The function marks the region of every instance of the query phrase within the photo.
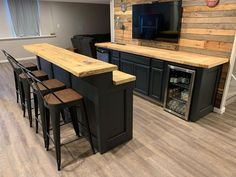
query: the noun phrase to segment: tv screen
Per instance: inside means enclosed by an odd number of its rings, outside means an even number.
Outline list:
[[[133,24],[132,29],[133,27],[133,32],[132,34],[134,39],[142,39],[153,40],[173,42],[178,42],[178,41],[180,34],[182,14],[182,2],[180,1],[176,1],[172,2],[157,2],[150,4],[141,4],[133,5]]]

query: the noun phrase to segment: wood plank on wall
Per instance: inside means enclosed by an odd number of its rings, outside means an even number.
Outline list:
[[[192,28],[182,28],[181,31],[181,33],[196,34],[211,35],[218,35],[227,36],[231,36],[231,37],[235,35],[236,31],[236,30],[232,30],[216,29],[206,29],[202,28],[204,29]]]
[[[183,4],[184,7],[189,6],[202,6],[206,5],[206,1],[204,0],[182,0]],[[235,0],[220,0],[220,4],[230,4],[235,3]]]
[[[221,0],[218,6],[214,8],[210,8],[206,6],[205,0],[183,0],[183,15],[181,29],[181,33],[179,43],[175,44],[166,42],[154,41],[132,39],[132,5],[139,3],[150,3],[157,0],[127,0],[128,8],[127,12],[123,13],[120,9],[120,0],[115,0],[115,18],[120,17],[127,29],[124,31],[117,29],[115,31],[115,41],[118,42],[130,44],[141,45],[153,47],[162,48],[173,50],[178,50],[197,53],[202,54],[214,56],[225,57],[230,57],[232,46],[234,39],[234,35],[236,31],[236,0]],[[221,75],[220,85],[218,90],[216,102],[218,108],[222,96],[222,92],[224,85],[225,79],[227,75],[227,66],[224,66],[223,71]]]
[[[221,3],[217,6],[213,8],[209,8],[209,7],[205,5],[199,6],[194,6],[184,7],[183,13],[184,12],[194,12],[209,11],[223,11],[232,10],[236,10],[236,2],[234,2],[231,4],[222,4],[222,2],[219,2]]]
[[[188,12],[184,12],[183,15],[184,19],[186,17],[204,18],[205,16],[205,18],[218,17],[235,17],[236,15],[236,10],[231,10],[227,11],[220,11],[220,14],[219,11],[205,11],[201,12],[197,11],[198,12],[194,11]]]
[[[232,43],[219,42],[213,41],[208,41],[194,40],[184,39],[180,39],[179,44],[181,46],[185,47],[189,47],[201,49],[205,49],[214,51],[215,50],[225,52],[230,52],[232,48]]]
[[[213,24],[218,23],[216,24],[229,23],[236,24],[236,17],[214,17],[210,18],[184,18],[182,19],[182,23],[194,23],[209,24]]]
[[[209,29],[215,29],[230,30],[236,30],[236,25],[234,24],[225,24],[227,23],[221,24],[197,24],[188,23],[180,25],[183,27],[181,28],[195,28],[202,29],[200,28]]]

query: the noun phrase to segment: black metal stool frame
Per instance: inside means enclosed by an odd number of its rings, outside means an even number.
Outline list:
[[[28,116],[29,118],[30,127],[32,127],[32,111],[31,100],[31,96],[30,85],[28,81],[27,75],[25,75],[26,79],[20,79],[18,76],[18,86],[20,91],[21,103],[22,108],[23,112],[23,116],[25,117],[25,105],[27,105]],[[26,68],[13,57],[5,51],[4,50],[4,54],[6,54],[8,60],[15,71],[19,75],[26,71],[28,72],[32,72]],[[47,79],[47,76],[46,76],[42,78],[43,80]],[[37,109],[38,109],[38,107],[34,108]],[[26,100],[26,104],[25,102]],[[37,107],[37,104],[36,105]]]
[[[25,95],[26,95],[30,94],[30,89],[28,92],[28,89],[27,84],[24,90],[24,83],[20,80],[18,76],[19,76],[22,72],[21,67],[25,67],[17,61],[17,60],[5,51],[3,49],[3,52],[6,56],[9,62],[14,70],[15,75],[17,75],[16,80],[16,84],[17,82],[16,86],[18,90],[19,89],[20,94],[21,106],[23,111],[23,115],[25,118]],[[29,121],[31,128],[32,126],[32,117],[31,110],[28,111],[29,115]],[[30,109],[32,109],[31,106]]]
[[[18,76],[21,74],[21,71],[19,67],[17,70],[10,59],[14,59],[14,57],[12,57],[9,53],[4,50],[1,50],[6,57],[13,69],[14,80],[16,93],[16,100],[18,104],[19,102],[19,98],[21,102],[20,103],[22,106],[22,102],[21,100],[23,99],[21,94],[22,88],[20,88],[20,86],[21,84]],[[34,68],[36,67],[32,68],[34,70],[38,67]],[[22,108],[23,110],[23,107]]]
[[[31,80],[36,86],[39,91],[39,94],[44,102],[44,106],[46,107],[45,111],[46,111],[45,125],[47,137],[46,140],[46,145],[47,151],[49,148],[49,144],[50,134],[49,130],[50,124],[50,119],[48,118],[52,118],[51,119],[53,134],[53,142],[55,146],[56,151],[57,163],[58,170],[62,169],[61,168],[61,149],[60,144],[61,146],[60,137],[60,112],[66,108],[69,108],[71,115],[72,119],[72,123],[74,127],[75,133],[76,131],[77,136],[80,136],[79,128],[79,124],[83,125],[78,121],[77,116],[77,106],[79,106],[83,108],[85,115],[86,127],[91,148],[94,154],[95,154],[94,146],[93,145],[92,138],[89,125],[87,113],[83,97],[81,100],[77,100],[73,102],[69,103],[65,103],[52,91],[38,79],[34,76],[32,72],[26,71],[25,73],[28,75]],[[38,86],[38,83],[42,84],[47,90],[48,92],[49,93],[56,97],[61,104],[59,105],[50,105],[46,103],[48,102],[44,99],[44,95],[41,92]]]
[[[35,109],[35,119],[36,129],[36,133],[38,133],[38,123],[40,122],[38,118],[38,108],[39,108],[41,115],[40,114],[41,121],[40,125],[41,125],[43,133],[44,141],[45,143],[46,138],[47,134],[46,136],[45,119],[45,113],[46,113],[43,101],[41,97],[37,91],[32,88],[34,92],[33,93]],[[23,89],[23,94],[26,92],[28,92],[29,94],[30,86],[32,86],[32,79],[30,79],[27,73],[31,73],[33,76],[33,73],[18,62],[17,62],[13,57],[11,62],[19,67],[21,71],[21,73],[23,73],[26,79],[22,84],[25,89]],[[62,90],[60,89],[65,89],[65,87],[62,88],[54,91]],[[47,91],[45,92],[42,93],[45,94],[50,93]],[[47,87],[43,84],[46,89]],[[46,142],[45,144],[45,149],[46,147]],[[22,96],[25,97],[25,95]],[[32,117],[32,112],[31,115]],[[31,102],[31,99],[30,100]],[[24,106],[24,103],[23,104]],[[25,115],[25,112],[24,113]]]
[[[20,81],[18,75],[22,74],[21,73],[21,71],[15,67],[11,60],[13,57],[4,50],[2,50],[2,51],[6,57],[11,66],[12,66],[13,70],[14,77],[15,87],[16,91],[17,103],[19,103],[19,96],[21,101],[22,99],[22,97],[20,89],[21,89],[20,86]],[[22,106],[22,101],[21,104]]]

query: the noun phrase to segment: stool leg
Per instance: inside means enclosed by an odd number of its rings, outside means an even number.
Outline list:
[[[32,117],[31,102],[30,88],[30,84],[29,86],[28,81],[23,81],[23,84],[25,96],[27,104],[28,118],[29,116],[30,127],[32,127]]]
[[[57,161],[58,172],[59,170],[60,172],[61,164],[61,149],[60,144],[61,146],[60,141],[60,110],[58,109],[50,109],[51,121],[53,122],[51,122],[52,124],[53,134],[55,146]]]
[[[43,101],[40,95],[39,94],[38,92],[37,96],[38,104],[40,115],[40,117],[42,125],[42,129],[44,141],[45,149],[46,147],[46,140],[47,136],[46,127],[46,123],[45,119],[46,115],[45,116],[46,112]],[[48,118],[49,120],[49,117]]]
[[[75,109],[77,109],[76,106],[74,106],[70,108],[69,109],[72,121],[73,126],[76,134],[79,138],[80,136],[80,134],[78,122],[77,110]]]
[[[38,101],[36,93],[33,93],[34,104],[35,112],[35,121],[36,131],[36,135],[38,132]]]
[[[21,105],[23,113],[23,117],[25,117],[25,96],[23,86],[23,81],[19,81],[19,85],[20,95]]]
[[[84,111],[85,119],[85,124],[86,124],[89,137],[89,140],[90,144],[93,154],[95,154],[95,150],[93,145],[91,133],[88,119],[88,116],[85,104],[84,99],[82,99],[82,107]]]
[[[16,95],[17,103],[19,103],[19,95],[17,94],[19,94],[18,92],[19,88],[18,83],[17,79],[18,81],[16,73],[14,71],[14,79],[15,83]]]
[[[48,152],[49,149],[50,140],[49,142],[50,129],[50,114],[48,108],[43,107],[45,108],[43,108],[45,112],[44,116],[45,115],[44,121],[45,123],[45,147]]]
[[[61,115],[64,122],[65,122],[65,115],[64,110],[65,109],[61,110]]]

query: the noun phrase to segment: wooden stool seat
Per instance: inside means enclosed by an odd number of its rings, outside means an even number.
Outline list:
[[[35,83],[32,83],[32,87],[34,90],[38,90],[39,89],[41,91],[46,91],[48,89],[53,90],[59,88],[66,88],[65,84],[60,81],[56,79],[50,79],[52,80],[48,80],[42,81],[43,84],[39,83],[38,82],[36,87]],[[44,83],[45,86],[43,86]]]
[[[25,68],[31,71],[33,71],[38,69],[36,64],[35,64],[31,62],[24,63],[26,62],[22,63],[21,63]]]
[[[66,104],[78,101],[82,99],[83,97],[78,93],[72,89],[68,88],[69,89],[65,89],[60,91],[54,92],[55,95],[51,94],[48,94],[45,96],[44,97],[45,100],[48,105],[55,105],[64,104],[64,103]],[[63,103],[61,102],[62,100],[63,102]],[[57,96],[58,98],[55,97]],[[60,100],[57,99],[59,98]]]
[[[48,77],[47,73],[43,72],[45,71],[39,70],[35,70],[37,71],[32,71],[33,75],[37,78],[39,79],[43,78]],[[27,76],[23,73],[19,75],[20,79],[27,79]]]

